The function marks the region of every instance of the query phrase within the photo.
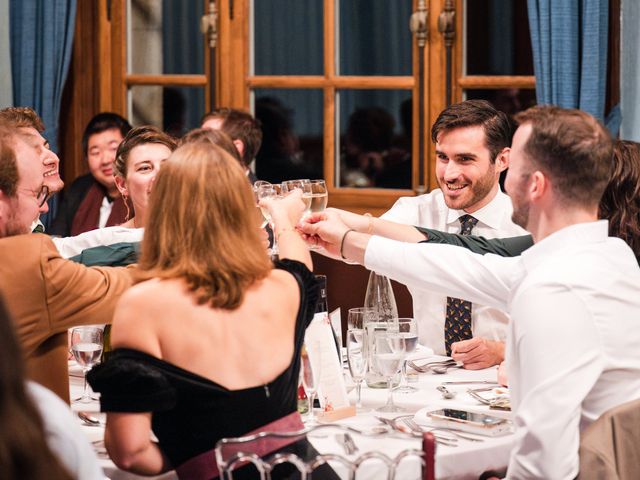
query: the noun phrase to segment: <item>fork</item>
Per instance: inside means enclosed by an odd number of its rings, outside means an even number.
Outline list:
[[[347,433],[339,433],[335,435],[336,440],[341,444],[345,451],[346,455],[352,455],[356,453],[358,449],[354,442],[352,437]]]
[[[403,422],[413,433],[417,433],[421,434],[425,432],[409,415],[405,417],[399,417]],[[433,434],[437,443],[444,445],[453,447],[457,447],[457,438],[448,437],[434,433]]]
[[[452,359],[450,360],[434,362],[430,362],[423,365],[418,365],[412,361],[407,361],[407,365],[416,371],[420,373],[424,373],[432,371],[432,368],[436,367],[442,367],[457,366],[459,363]]]

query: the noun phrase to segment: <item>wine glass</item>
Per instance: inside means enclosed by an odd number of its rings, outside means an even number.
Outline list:
[[[324,180],[311,180],[310,182],[311,190],[310,195],[311,199],[310,206],[310,212],[315,213],[322,212],[326,208],[328,201],[328,191]]]
[[[308,417],[305,423],[308,425],[314,425],[318,423],[315,417],[313,406],[320,380],[320,352],[319,345],[312,345],[314,361],[311,359],[308,354],[307,348],[303,348],[301,355],[301,366],[303,386],[309,401],[309,412]]]
[[[374,334],[374,351],[373,358],[379,370],[387,379],[388,396],[387,403],[383,406],[378,408],[377,411],[386,412],[401,412],[405,409],[395,405],[393,399],[393,377],[399,370],[405,358],[405,337],[398,332],[384,331],[376,331]]]
[[[416,349],[418,342],[417,322],[412,318],[398,318],[398,330],[401,336],[405,337],[405,348],[407,356]],[[418,389],[412,386],[408,385],[407,376],[406,377],[407,362],[406,358],[402,365],[400,383],[394,390],[395,392],[404,393],[413,393],[418,391]]]
[[[82,367],[84,376],[84,387],[82,396],[74,400],[74,402],[83,403],[90,403],[92,399],[88,391],[87,385],[86,374],[99,360],[103,349],[103,331],[101,327],[86,326],[82,327],[76,327],[72,329],[71,336],[71,349],[76,362]]]
[[[356,408],[358,412],[364,412],[361,401],[361,387],[366,373],[367,365],[367,358],[364,343],[364,330],[360,329],[349,329],[347,332],[347,345],[346,343],[348,365],[351,376],[356,386],[357,397]]]
[[[256,203],[256,207],[261,211],[261,215],[263,219],[263,220],[260,227],[262,229],[266,227],[269,222],[268,218],[265,216],[258,204],[259,201],[258,192],[259,187],[263,185],[271,185],[270,182],[265,181],[261,180],[259,180],[253,183],[253,190]]]
[[[258,200],[259,201],[265,198],[277,198],[281,195],[278,189],[275,185],[269,184],[257,186],[257,191],[256,195]],[[270,213],[266,207],[260,207],[263,215],[270,225],[272,230],[275,232],[275,227]],[[277,237],[274,233],[273,239],[273,243],[270,254],[273,256],[278,255]]]
[[[360,329],[364,330],[367,322],[371,321],[375,321],[376,317],[375,309],[368,307],[356,307],[348,310],[348,329]]]
[[[282,193],[284,194],[292,191],[298,189],[302,191],[302,199],[305,205],[305,210],[302,217],[308,216],[310,212],[311,203],[312,199],[311,188],[311,184],[309,179],[298,179],[296,180],[288,180],[282,182]]]

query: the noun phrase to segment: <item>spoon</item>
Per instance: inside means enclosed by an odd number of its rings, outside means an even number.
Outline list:
[[[439,365],[430,366],[429,369],[432,373],[437,374],[446,374],[448,369],[453,368],[461,368],[461,365],[457,364]]]
[[[86,412],[80,411],[77,413],[79,418],[87,425],[92,426],[100,426],[100,420]]]
[[[436,387],[437,390],[441,392],[443,398],[446,399],[452,399],[456,396],[456,392],[449,391],[444,385],[440,385]]]

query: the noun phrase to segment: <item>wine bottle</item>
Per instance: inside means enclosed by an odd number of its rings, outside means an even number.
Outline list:
[[[338,335],[329,319],[328,312],[327,281],[327,277],[324,275],[315,275],[317,281],[318,281],[320,290],[315,312],[314,319],[319,318],[329,323],[331,327],[331,330],[338,354],[338,358],[342,360],[340,342],[338,339]]]

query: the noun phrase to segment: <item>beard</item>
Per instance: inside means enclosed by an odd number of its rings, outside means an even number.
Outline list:
[[[497,182],[494,165],[490,165],[486,173],[475,181],[475,183],[465,182],[468,183],[465,194],[461,197],[451,198],[447,195],[447,188],[446,183],[443,178],[438,178],[439,185],[444,194],[444,201],[448,208],[459,210],[467,210],[480,202],[489,195]]]

